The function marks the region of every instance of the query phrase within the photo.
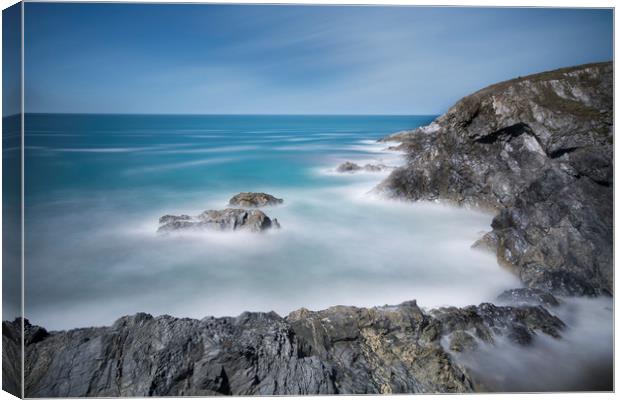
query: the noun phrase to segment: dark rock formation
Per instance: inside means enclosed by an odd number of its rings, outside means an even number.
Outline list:
[[[443,200],[494,210],[498,213],[492,223],[492,230],[477,244],[496,250],[500,263],[513,268],[527,286],[565,295],[592,295],[612,292],[613,192],[613,63],[599,63],[551,71],[493,85],[462,99],[430,125],[383,139],[398,141],[408,154],[407,164],[395,170],[379,187],[392,195],[413,200]]]
[[[549,307],[559,306],[560,302],[557,298],[550,293],[543,290],[532,288],[519,288],[507,290],[500,294],[497,298],[500,302],[520,304],[537,304]]]
[[[451,334],[459,332],[472,332],[477,339],[487,343],[493,343],[496,335],[506,336],[512,341],[518,344],[530,344],[538,331],[556,338],[561,337],[560,332],[564,327],[564,323],[558,318],[549,313],[546,309],[540,306],[498,306],[488,303],[484,303],[478,306],[470,306],[462,308],[450,307],[433,310],[429,313],[441,322],[444,333]]]
[[[558,337],[563,323],[540,307],[497,307],[486,303],[476,307],[440,309],[425,313],[412,301],[396,306],[361,308],[339,306],[316,312],[300,309],[283,318],[274,313],[244,313],[235,318],[180,319],[167,316],[154,317],[143,313],[121,318],[110,327],[76,329],[49,333],[24,321],[27,331],[33,333],[26,345],[26,397],[136,396],[232,395],[401,393],[424,392],[469,392],[481,388],[464,368],[453,361],[441,344],[442,337],[464,336],[464,331],[473,332],[477,339],[492,343],[494,335],[505,335],[516,343],[527,344],[538,332]],[[4,323],[3,344],[16,351],[19,343],[9,340],[18,334],[22,322]],[[470,347],[474,337],[467,333],[472,338],[459,341],[466,347]]]
[[[3,321],[2,326],[2,390],[10,393],[16,396],[21,396],[22,390],[21,379],[22,381],[22,359],[21,354],[22,332],[22,322],[20,318],[12,322],[8,321]]]
[[[222,231],[247,230],[253,232],[260,232],[270,228],[279,228],[280,226],[277,219],[271,219],[260,210],[249,210],[228,208],[224,210],[208,210],[195,217],[184,215],[168,215],[162,216],[159,220],[160,225],[158,232],[163,233],[182,230],[202,230],[206,229]]]
[[[270,206],[275,205],[282,204],[284,200],[275,197],[269,194],[264,193],[246,192],[242,192],[232,197],[229,201],[229,206],[248,208]]]
[[[360,171],[374,172],[378,172],[386,170],[392,168],[382,164],[368,164],[361,166],[355,163],[347,161],[338,166],[336,169],[337,172],[343,173],[347,172],[350,173]]]

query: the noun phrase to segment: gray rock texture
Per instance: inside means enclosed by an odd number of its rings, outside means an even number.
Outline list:
[[[158,232],[162,233],[186,230],[207,230],[226,231],[245,230],[253,232],[260,232],[272,228],[279,228],[280,226],[277,220],[269,218],[266,214],[259,210],[249,210],[228,208],[223,210],[207,210],[197,216],[181,215],[165,215],[160,218]]]
[[[232,197],[229,201],[230,206],[246,208],[270,206],[278,205],[283,203],[283,199],[277,198],[271,195],[266,193],[250,192],[242,192]]]
[[[361,171],[372,172],[379,172],[390,169],[392,168],[383,164],[365,164],[364,166],[348,161],[346,161],[338,166],[336,169],[337,172],[344,173],[349,173]]]
[[[549,307],[554,307],[560,305],[560,301],[550,293],[536,288],[517,288],[504,291],[497,298],[497,300],[503,303],[516,304],[537,304]]]
[[[462,99],[431,124],[413,131],[399,133],[382,140],[401,142],[398,148],[407,152],[407,164],[396,170],[378,187],[393,196],[414,200],[441,200],[493,210],[497,214],[492,223],[492,230],[475,245],[496,251],[500,263],[513,269],[527,286],[563,295],[593,295],[613,292],[612,244],[613,240],[613,63],[599,63],[567,68],[516,79],[490,86]]]
[[[21,353],[22,333],[21,318],[11,322],[3,320],[2,327],[2,390],[10,393],[16,396],[20,397],[22,393],[22,387],[21,383],[22,373],[21,365],[22,361]]]
[[[558,337],[563,327],[562,322],[539,306],[499,307],[488,304],[476,306],[423,311],[413,300],[396,306],[365,308],[338,306],[316,312],[300,309],[283,318],[274,313],[244,313],[235,318],[180,319],[167,316],[154,317],[143,313],[121,318],[109,327],[87,328],[55,332],[48,332],[25,321],[26,331],[25,391],[27,397],[138,396],[320,394],[443,392],[468,392],[482,389],[465,368],[454,362],[441,344],[443,338],[469,335],[472,339],[460,341],[470,347],[474,339],[492,343],[496,335],[504,335],[515,343],[527,345],[535,335],[542,334]],[[10,340],[19,332],[21,320],[4,324],[3,340],[14,351],[19,342]]]

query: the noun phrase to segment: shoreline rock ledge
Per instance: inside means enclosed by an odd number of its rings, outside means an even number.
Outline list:
[[[613,295],[613,63],[607,62],[566,68],[515,79],[490,86],[462,99],[428,126],[382,139],[388,141],[400,142],[399,149],[406,151],[406,164],[392,172],[377,188],[392,196],[412,200],[444,200],[458,204],[490,209],[496,212],[490,232],[475,244],[495,251],[500,263],[513,269],[527,286],[562,295]]]
[[[450,344],[451,351],[460,352],[473,351],[479,343],[493,344],[500,335],[516,345],[527,346],[537,334],[560,337],[564,324],[544,309],[536,306],[503,307],[485,303],[464,308],[443,308],[426,312],[412,300],[399,305],[368,308],[337,306],[322,311],[296,310],[284,318],[274,313],[245,312],[237,317],[190,319],[141,313],[120,318],[111,326],[49,332],[25,321],[25,397],[75,397],[249,395],[261,395],[472,392],[485,389],[471,372],[453,360],[441,343],[445,338]],[[3,323],[3,344],[6,355],[21,348],[21,320]],[[5,378],[21,376],[9,360],[4,360]]]

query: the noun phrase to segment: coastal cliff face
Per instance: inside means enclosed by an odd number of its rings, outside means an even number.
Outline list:
[[[492,230],[476,244],[495,250],[501,264],[512,267],[526,285],[564,295],[593,295],[613,292],[613,63],[599,63],[567,68],[516,79],[490,86],[462,99],[430,125],[411,131],[401,132],[382,140],[402,142],[398,147],[407,153],[407,165],[395,170],[379,187],[393,196],[413,200],[445,200],[459,204],[494,210],[497,214],[492,223]]]
[[[491,343],[500,335],[517,344],[526,345],[537,335],[560,337],[564,324],[538,305],[504,306],[485,304],[463,308],[445,308],[425,312],[413,301],[396,306],[361,308],[340,306],[317,312],[300,309],[283,318],[274,313],[245,313],[235,318],[206,318],[199,320],[140,314],[121,318],[109,327],[77,329],[59,332],[50,332],[26,322],[25,392],[27,397],[232,395],[404,393],[421,392],[468,392],[482,389],[463,367],[454,362],[440,342],[446,339],[453,351],[472,351],[478,343]],[[21,320],[3,324],[4,345],[17,351],[19,342],[9,340],[20,329]]]

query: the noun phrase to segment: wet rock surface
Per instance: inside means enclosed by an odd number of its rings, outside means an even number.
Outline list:
[[[468,392],[481,389],[465,368],[454,362],[441,344],[443,338],[452,337],[453,344],[465,350],[475,348],[476,339],[491,343],[496,335],[505,335],[516,343],[527,345],[535,335],[544,334],[559,337],[563,323],[540,307],[502,307],[485,304],[463,308],[446,308],[425,312],[411,301],[395,306],[364,308],[338,306],[316,312],[300,309],[283,318],[274,313],[244,313],[237,317],[207,318],[200,320],[163,316],[155,317],[142,313],[121,318],[109,327],[75,329],[67,331],[49,332],[25,322],[28,332],[39,332],[26,345],[26,395],[32,397],[130,396],[288,394],[454,392]],[[2,341],[10,347],[18,344],[4,339],[16,336],[21,320],[5,324]]]
[[[163,233],[187,230],[204,230],[227,231],[244,230],[252,232],[261,232],[273,228],[281,227],[276,218],[271,219],[263,212],[259,210],[249,210],[228,208],[223,210],[207,210],[197,216],[181,215],[165,215],[160,218],[158,232]]]
[[[336,169],[337,172],[342,173],[351,173],[360,171],[373,172],[380,172],[390,169],[392,168],[383,164],[370,164],[370,163],[363,165],[363,166],[352,162],[346,161],[338,166]]]
[[[400,142],[399,148],[407,152],[407,165],[396,169],[379,187],[392,196],[414,200],[441,200],[493,210],[497,213],[492,223],[492,230],[477,244],[496,251],[500,263],[513,269],[528,287],[541,289],[562,295],[594,295],[613,292],[612,242],[613,238],[613,63],[601,63],[562,69],[521,78],[490,86],[462,99],[430,125],[408,132],[402,132],[382,140]]]
[[[242,192],[232,197],[229,201],[230,206],[246,208],[270,206],[278,205],[283,203],[283,199],[277,198],[269,194],[260,192]]]
[[[498,301],[507,303],[526,304],[537,304],[549,307],[554,307],[560,305],[560,301],[550,293],[543,290],[532,288],[518,288],[514,289],[506,290],[497,297]]]

